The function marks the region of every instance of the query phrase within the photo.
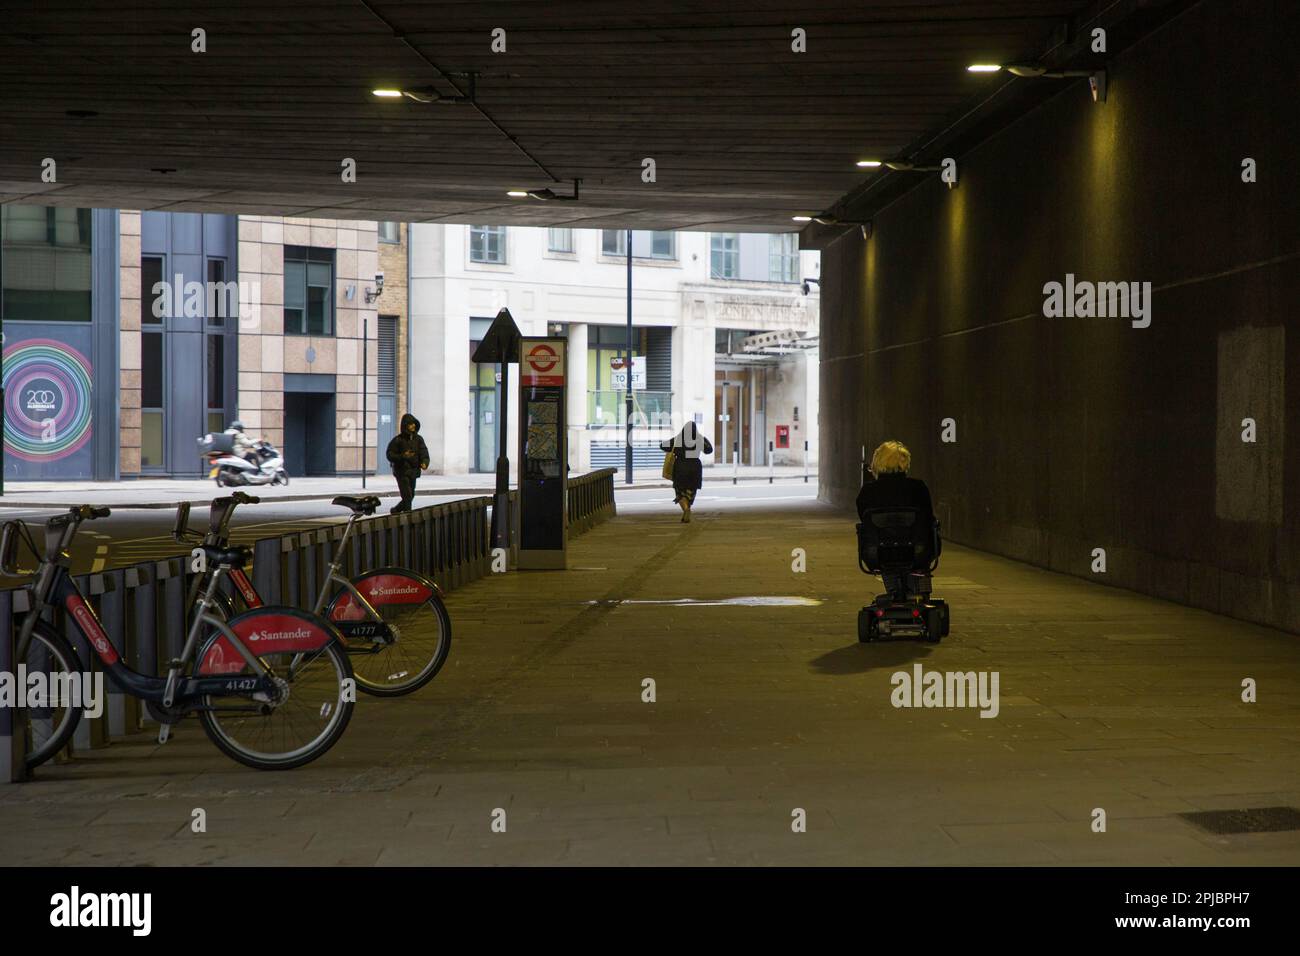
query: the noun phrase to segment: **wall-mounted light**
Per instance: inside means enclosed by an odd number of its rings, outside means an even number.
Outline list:
[[[1018,63],[1005,65],[985,64],[972,64],[966,68],[971,72],[997,72],[1003,69],[1015,76],[1022,78],[1088,78],[1091,95],[1095,102],[1106,102],[1106,73],[1105,69],[1093,70],[1053,70],[1039,65]]]
[[[421,87],[409,89],[384,87],[372,89],[372,95],[377,98],[388,99],[406,98],[422,104],[447,104],[474,103],[476,95],[475,88],[476,74],[469,74],[470,91],[468,96],[454,95],[444,95],[432,86]]]
[[[573,195],[567,195],[558,194],[548,187],[530,190],[525,193],[526,196],[542,201],[578,201],[580,197],[580,185],[582,180],[576,177],[573,181]],[[513,191],[510,195],[514,195]]]

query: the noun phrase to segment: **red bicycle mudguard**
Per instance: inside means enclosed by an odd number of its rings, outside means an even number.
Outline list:
[[[352,580],[353,584],[373,606],[397,604],[421,604],[435,597],[442,599],[442,592],[436,583],[423,576],[404,569],[391,567],[372,570]],[[326,612],[326,617],[332,621],[364,620],[367,616],[350,591],[344,589],[333,600]]]
[[[337,631],[328,623],[307,612],[290,607],[270,606],[246,611],[229,620],[228,626],[254,655],[286,653],[309,653],[319,650],[332,640],[341,639]],[[217,675],[239,673],[248,663],[224,634],[217,632],[202,652],[196,675]]]

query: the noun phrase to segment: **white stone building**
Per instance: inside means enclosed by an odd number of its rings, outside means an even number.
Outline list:
[[[795,235],[640,232],[633,233],[633,354],[638,360],[633,420],[637,467],[659,468],[658,441],[693,418],[717,448],[706,464],[768,464],[790,464],[816,462],[818,286],[819,254],[798,251]],[[495,468],[500,397],[495,367],[474,365],[469,358],[498,310],[508,307],[524,335],[565,335],[569,345],[569,463],[574,473],[624,461],[624,393],[613,388],[613,360],[624,355],[627,306],[625,231],[413,224],[410,228],[410,410],[421,419],[434,471],[454,474]],[[509,455],[515,463],[516,376],[512,369]]]

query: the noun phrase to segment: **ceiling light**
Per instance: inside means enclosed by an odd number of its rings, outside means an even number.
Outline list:
[[[874,168],[879,167],[882,165],[881,161],[871,160],[860,160],[855,164],[861,168]]]
[[[398,98],[402,96],[402,90],[381,88],[372,90],[373,95],[377,97]]]
[[[526,191],[520,190],[509,190],[507,193],[508,196],[514,198],[525,198],[530,194]]]
[[[1001,71],[1001,66],[996,64],[977,64],[968,65],[967,70],[973,73],[989,73]]]
[[[796,215],[792,216],[792,220],[798,222],[808,222],[812,221],[812,217],[804,215]]]

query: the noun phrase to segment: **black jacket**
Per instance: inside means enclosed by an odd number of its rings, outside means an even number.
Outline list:
[[[422,468],[427,468],[429,461],[429,454],[425,442],[419,434],[420,422],[412,415],[408,413],[402,416],[398,433],[387,446],[386,456],[395,475],[418,476]],[[413,434],[407,433],[407,425],[413,422],[417,431]],[[404,454],[408,451],[414,453],[410,458]]]
[[[856,499],[857,509],[860,519],[867,510],[886,507],[913,507],[919,509],[923,527],[933,522],[933,511],[930,493],[924,482],[901,473],[887,473],[863,485]]]
[[[700,454],[713,454],[713,447],[708,438],[700,434],[694,422],[690,420],[676,436],[661,442],[661,448],[664,452],[673,451],[675,455],[672,480],[674,487],[699,490],[702,486],[702,466]]]

